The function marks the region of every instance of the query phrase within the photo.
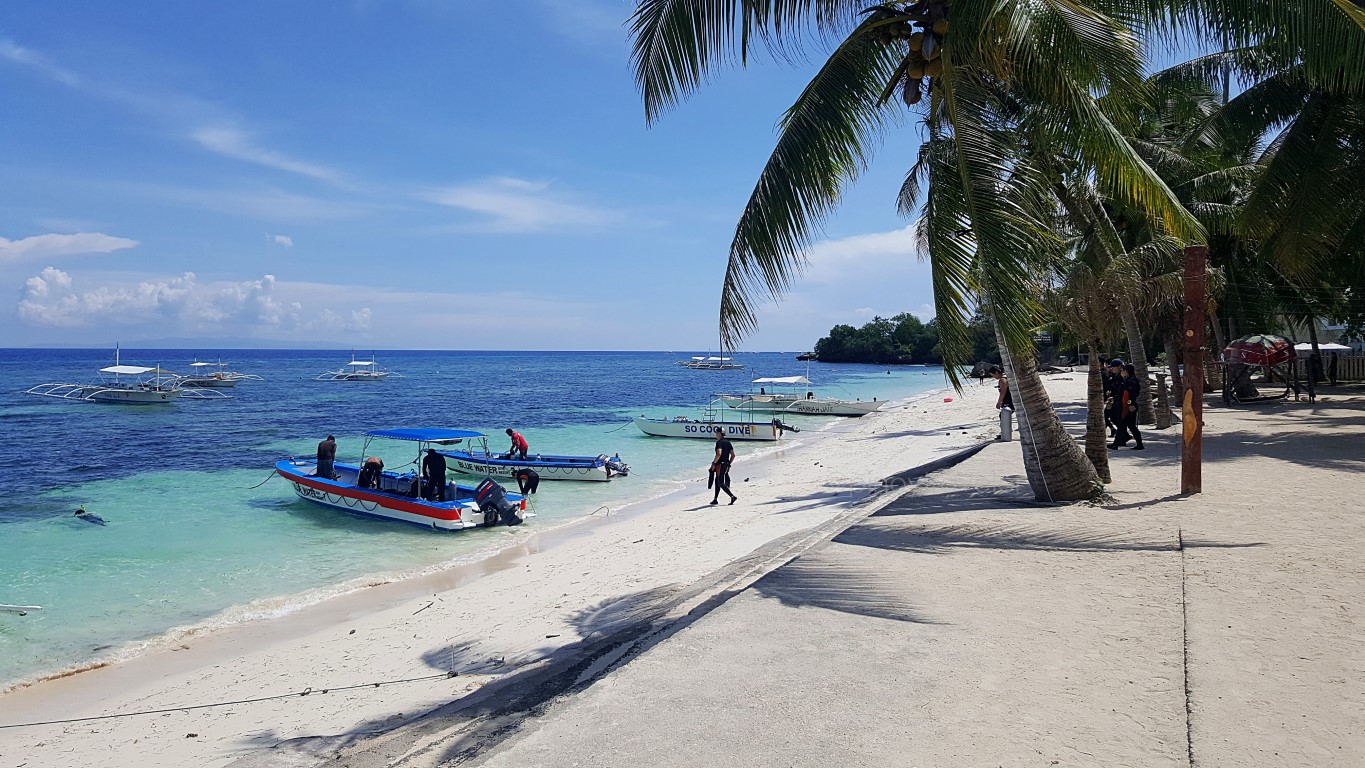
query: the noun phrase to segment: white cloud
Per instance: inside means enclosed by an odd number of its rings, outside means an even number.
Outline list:
[[[329,168],[292,159],[280,153],[256,146],[246,133],[236,128],[223,126],[206,126],[194,130],[191,135],[192,139],[206,149],[225,156],[333,183],[340,182],[340,174]]]
[[[0,237],[0,263],[53,258],[84,254],[108,253],[137,246],[139,241],[97,233],[76,233],[72,234],[49,234],[33,236],[17,240],[10,240]]]
[[[36,52],[22,47],[10,40],[0,38],[0,58],[31,68],[51,79],[71,87],[77,87],[80,83],[79,79],[72,73],[57,66]]]
[[[119,326],[152,329],[172,335],[240,333],[246,335],[263,333],[285,335],[308,333],[342,334],[369,330],[372,317],[368,308],[338,311],[326,307],[308,312],[302,301],[279,297],[277,282],[273,274],[251,281],[201,283],[192,271],[176,277],[156,277],[134,282],[114,282],[85,290],[77,290],[74,279],[66,272],[50,267],[25,282],[18,306],[19,318],[27,325],[39,327],[78,328]]]
[[[533,181],[508,177],[495,177],[467,184],[448,187],[427,193],[422,196],[431,202],[480,215],[483,220],[469,229],[496,232],[528,232],[599,227],[617,218],[615,213],[588,207],[568,201],[547,182]]]
[[[820,241],[805,252],[808,264],[803,274],[803,282],[820,283],[840,281],[851,278],[877,279],[888,270],[902,271],[919,263],[919,251],[915,243],[914,224],[904,228],[887,232],[864,234],[838,239]]]
[[[271,235],[271,241],[282,246],[287,249],[292,248],[294,244],[292,237],[284,235]]]

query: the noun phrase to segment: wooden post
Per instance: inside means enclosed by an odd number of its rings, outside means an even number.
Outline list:
[[[1204,391],[1204,353],[1206,314],[1205,276],[1206,271],[1207,247],[1202,244],[1185,247],[1183,279],[1184,297],[1182,428],[1183,432],[1181,494],[1193,494],[1202,492],[1202,407]]]

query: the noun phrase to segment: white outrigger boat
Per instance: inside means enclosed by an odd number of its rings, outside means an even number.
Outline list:
[[[696,419],[681,416],[670,419],[647,418],[643,416],[632,418],[635,425],[644,433],[651,436],[697,438],[715,440],[717,428],[724,430],[726,439],[756,441],[778,441],[786,431],[799,432],[799,428],[785,424],[778,417],[767,421],[755,420],[752,413],[735,413],[739,418],[727,419],[723,408],[718,408],[714,399],[702,412],[701,417]]]
[[[807,390],[802,394],[799,390],[812,385],[806,376],[766,377],[753,379],[751,384],[759,386],[759,393],[746,395],[722,394],[717,397],[728,406],[763,412],[783,412],[810,415],[845,416],[859,417],[879,410],[887,402],[874,399],[870,401],[837,399],[816,397],[815,393]],[[767,392],[768,387],[782,388],[786,386],[786,391]]]
[[[695,370],[735,370],[742,369],[744,365],[733,362],[731,357],[715,356],[694,356],[688,360],[678,361],[677,364]]]
[[[616,455],[579,456],[563,455],[529,454],[525,459],[513,458],[511,454],[499,454],[489,451],[486,434],[474,432],[467,440],[467,450],[440,450],[441,454],[453,461],[453,471],[468,474],[512,478],[519,469],[532,468],[541,479],[550,480],[606,481],[629,474],[629,466]]]
[[[363,515],[392,519],[438,530],[450,531],[495,525],[516,525],[524,520],[525,500],[521,495],[508,493],[489,477],[476,487],[450,482],[445,483],[444,501],[432,501],[422,497],[418,473],[411,471],[401,473],[390,471],[361,474],[371,441],[377,439],[417,442],[417,465],[428,447],[451,445],[480,434],[463,430],[431,428],[375,430],[367,432],[359,465],[336,463],[333,468],[335,478],[318,477],[316,458],[291,458],[278,461],[275,470],[290,483],[299,498],[324,506]]]
[[[0,613],[15,613],[21,616],[27,615],[29,612],[42,610],[42,606],[30,605],[22,605],[0,604]]]
[[[230,395],[203,388],[182,386],[181,377],[157,367],[120,365],[120,351],[116,348],[115,365],[100,369],[102,382],[87,384],[55,383],[41,384],[26,390],[26,394],[72,401],[136,405],[169,404],[178,399],[229,399]]]
[[[222,362],[202,362],[197,360],[189,365],[195,372],[180,377],[180,384],[185,387],[216,388],[232,388],[242,381],[264,381],[263,377],[257,375],[225,370],[227,364]],[[210,370],[215,367],[219,370]]]
[[[368,361],[356,360],[353,353],[352,360],[337,371],[324,372],[315,378],[320,381],[345,381],[349,382],[362,381],[380,381],[390,378],[401,378],[401,374],[385,369],[377,365],[373,357]]]

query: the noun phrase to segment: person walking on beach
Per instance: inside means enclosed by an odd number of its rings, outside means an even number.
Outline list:
[[[1114,450],[1126,444],[1130,438],[1135,442],[1133,450],[1144,450],[1143,440],[1137,425],[1137,403],[1140,390],[1136,375],[1135,367],[1131,364],[1120,366],[1120,377],[1115,388],[1112,412],[1119,427],[1114,442],[1109,447]]]
[[[734,459],[734,452],[733,445],[724,436],[724,428],[717,427],[715,431],[716,438],[714,459],[711,465],[711,470],[714,474],[714,483],[715,493],[710,505],[717,505],[720,492],[724,491],[730,498],[730,504],[734,504],[738,497],[731,492],[729,471]]]
[[[508,427],[505,432],[511,439],[511,446],[508,453],[508,459],[517,454],[522,460],[526,459],[529,446],[524,437],[519,433]]]
[[[337,479],[334,469],[334,463],[336,452],[336,442],[333,435],[329,435],[319,443],[317,449],[316,476],[331,480]]]
[[[422,475],[427,485],[427,498],[432,501],[439,502],[445,502],[446,474],[447,466],[444,456],[433,448],[428,448],[427,453],[422,462]]]
[[[1105,368],[1101,369],[1102,389],[1107,403],[1103,411],[1106,427],[1111,439],[1117,438],[1121,414],[1117,414],[1112,405],[1112,401],[1120,388],[1122,379],[1121,372],[1124,364],[1120,358],[1114,358],[1107,363]]]
[[[1012,420],[1013,410],[1012,394],[1009,388],[1008,379],[999,365],[992,365],[988,370],[988,375],[997,381],[998,394],[996,406],[1000,413],[1000,434],[995,440],[1008,442],[1012,440]]]

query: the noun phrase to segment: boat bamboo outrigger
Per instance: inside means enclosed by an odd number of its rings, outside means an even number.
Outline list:
[[[443,500],[431,500],[423,496],[434,496],[429,485],[422,482],[415,471],[399,472],[383,470],[381,461],[375,470],[363,471],[361,467],[374,466],[365,459],[373,439],[417,442],[417,456],[413,463],[419,467],[426,448],[451,445],[480,434],[463,430],[432,428],[375,430],[367,432],[360,462],[356,465],[336,463],[331,478],[317,475],[317,459],[300,457],[279,460],[275,470],[290,483],[299,498],[321,505],[358,514],[402,521],[433,529],[450,531],[495,525],[516,525],[524,520],[525,501],[523,496],[507,492],[489,477],[476,487],[450,482],[443,483]]]
[[[465,448],[442,450],[442,454],[453,461],[453,471],[469,474],[511,478],[522,468],[532,468],[542,480],[606,481],[628,475],[630,467],[620,459],[619,454],[610,457],[605,454],[586,456],[531,454],[524,458],[513,458],[512,453],[498,454],[489,450],[486,434],[474,432],[466,441]]]
[[[845,416],[857,417],[878,411],[887,402],[874,399],[870,401],[837,399],[817,397],[814,392],[807,389],[812,383],[805,375],[784,377],[764,377],[752,379],[752,384],[760,388],[757,393],[741,394],[722,394],[717,397],[731,408],[746,408],[759,412],[782,412],[809,415]]]
[[[321,381],[345,381],[349,382],[364,381],[380,381],[390,378],[401,378],[401,374],[379,367],[372,356],[370,361],[356,360],[353,352],[351,361],[336,371],[330,371],[319,374],[315,379]]]
[[[182,377],[158,367],[123,365],[120,360],[120,350],[116,347],[115,365],[99,369],[101,382],[88,384],[48,383],[26,389],[25,394],[71,401],[136,405],[169,404],[178,399],[230,399],[231,395],[204,388],[182,386]]]

